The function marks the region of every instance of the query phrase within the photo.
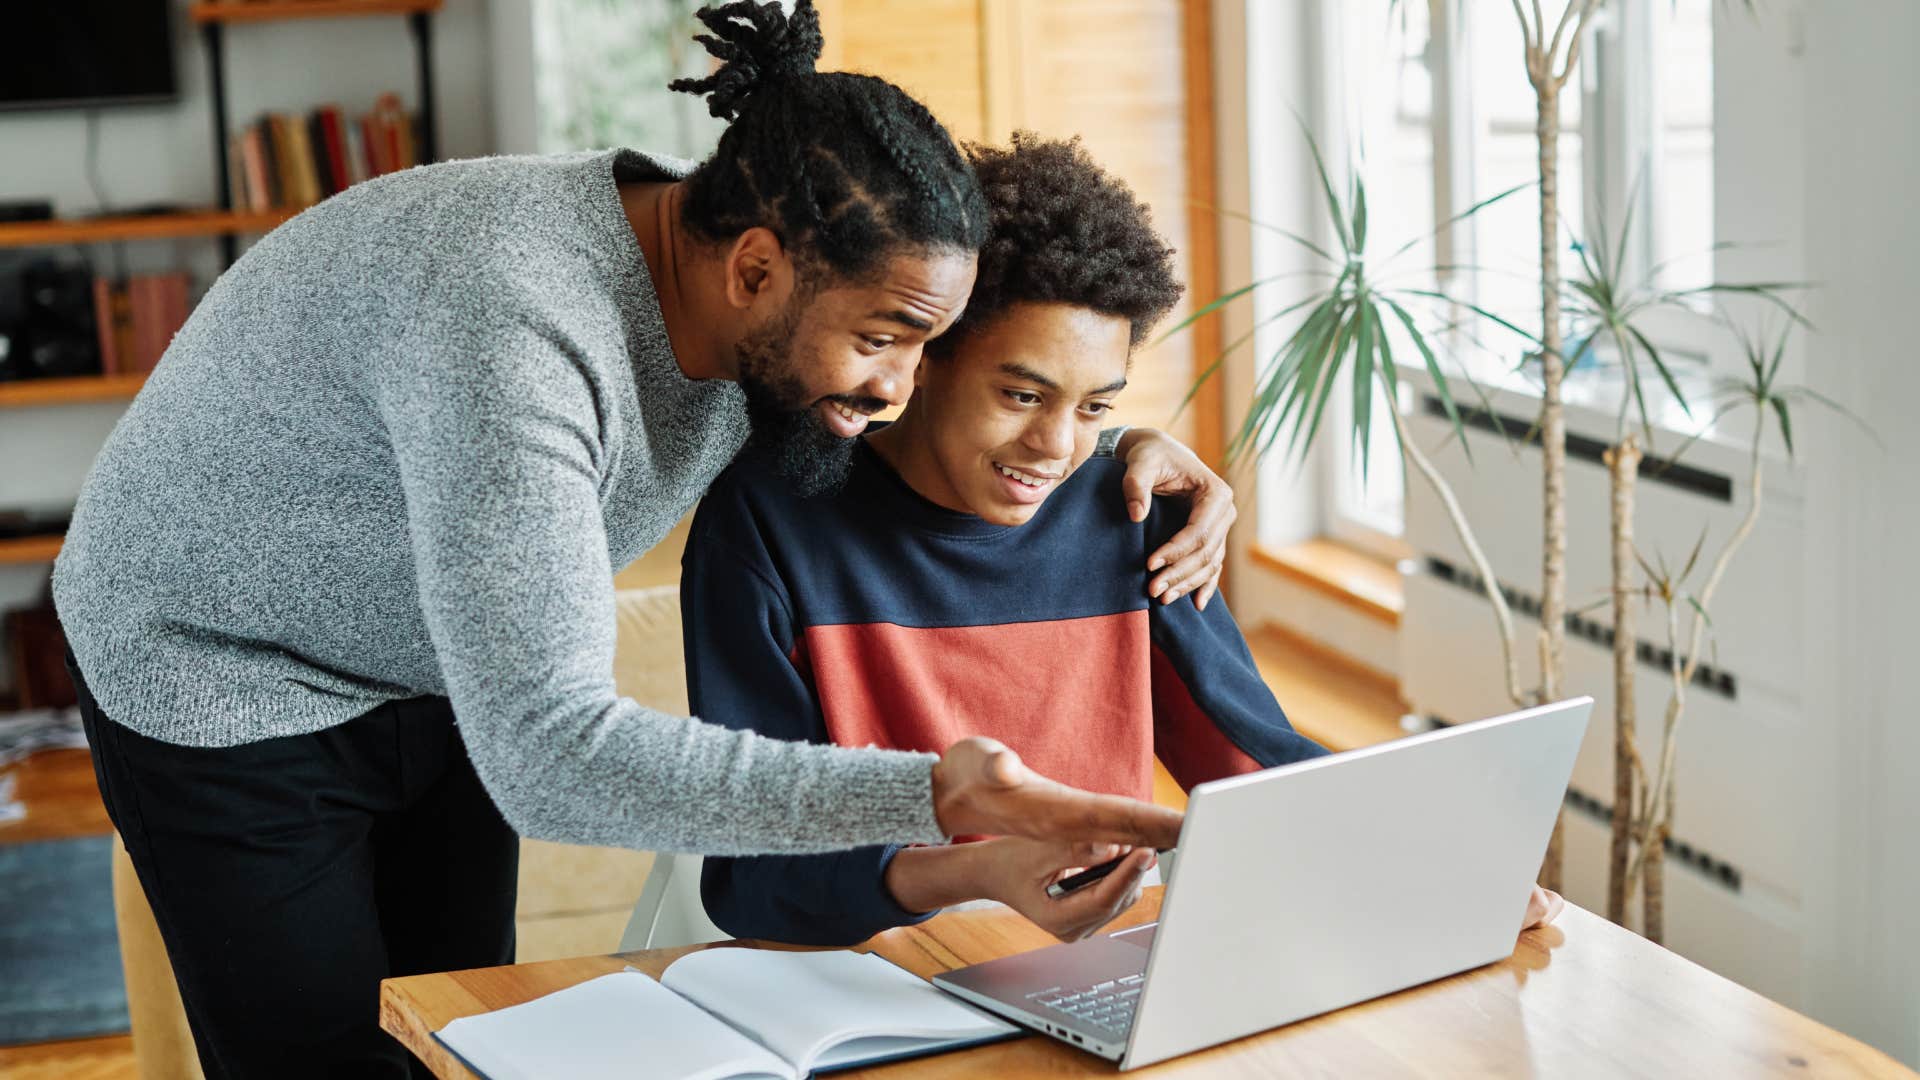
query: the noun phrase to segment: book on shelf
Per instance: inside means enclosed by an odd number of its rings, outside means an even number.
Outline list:
[[[584,1080],[636,1076],[714,1080],[734,1077],[795,1078],[956,1049],[1015,1036],[1019,1029],[942,993],[929,983],[875,955],[843,951],[797,952],[715,947],[675,960],[657,981],[633,969],[602,976],[521,1005],[452,1021],[434,1037],[486,1080],[563,1076]]]
[[[325,163],[325,180],[331,194],[344,190],[357,180],[352,174],[350,161],[345,148],[344,131],[341,119],[341,111],[337,106],[327,105],[316,110],[312,115],[315,143]]]
[[[145,373],[153,369],[190,313],[189,278],[185,272],[135,275],[118,282],[104,276],[94,278],[94,310],[103,374],[110,375]]]
[[[281,209],[302,210],[365,180],[420,164],[416,116],[406,110],[397,94],[383,94],[369,112],[351,118],[338,104],[321,105],[301,115],[270,111],[237,132],[230,150],[230,195],[233,207],[258,213]]]
[[[302,208],[318,204],[325,195],[319,176],[308,124],[299,117],[286,116],[286,134],[300,193],[298,204]]]
[[[263,118],[266,136],[274,165],[276,206],[296,208],[305,207],[304,190],[293,153],[290,126],[286,114],[270,113]]]
[[[243,157],[242,138],[238,132],[228,138],[226,149],[226,162],[228,189],[228,204],[238,210],[248,209]]]
[[[275,193],[265,143],[258,124],[254,124],[242,131],[240,135],[245,181],[245,197],[234,204],[257,213],[269,212],[276,204]]]
[[[102,374],[111,375],[124,373],[124,357],[130,355],[131,315],[124,290],[115,286],[112,280],[104,276],[96,276],[93,283],[94,313],[102,370]]]

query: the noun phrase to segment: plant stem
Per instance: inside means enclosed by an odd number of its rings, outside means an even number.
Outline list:
[[[1650,798],[1635,830],[1641,838],[1650,835],[1657,823],[1670,831],[1674,790],[1673,777],[1678,725],[1684,711],[1686,689],[1697,674],[1707,618],[1713,596],[1735,554],[1748,538],[1756,525],[1763,506],[1763,466],[1759,453],[1762,425],[1756,424],[1750,455],[1752,464],[1749,487],[1750,504],[1746,515],[1716,559],[1706,583],[1697,598],[1698,609],[1692,619],[1686,664],[1675,677],[1675,688],[1667,705],[1662,750],[1656,772],[1649,782]],[[1630,888],[1648,854],[1645,844],[1627,873]]]
[[[1515,636],[1510,609],[1499,583],[1454,492],[1416,442],[1398,408],[1389,405],[1388,411],[1392,416],[1404,453],[1439,497],[1458,536],[1482,582],[1485,593],[1494,610],[1503,656],[1505,678],[1509,697],[1517,705],[1530,704],[1521,688],[1515,651]]]
[[[1566,525],[1565,495],[1566,435],[1562,391],[1565,366],[1562,355],[1561,282],[1558,260],[1557,198],[1558,86],[1550,77],[1535,84],[1538,92],[1537,134],[1539,147],[1543,397],[1541,419],[1543,470],[1544,538],[1541,625],[1545,635],[1544,666],[1541,676],[1545,701],[1559,698],[1564,666]]]
[[[1543,392],[1540,421],[1543,462],[1543,554],[1540,631],[1542,701],[1554,701],[1560,697],[1564,659],[1566,527],[1565,492],[1566,437],[1562,390],[1563,373],[1560,297],[1561,285],[1557,254],[1557,193],[1558,91],[1548,59],[1545,65],[1532,65],[1537,96],[1537,131],[1540,179],[1540,228]],[[1563,822],[1558,816],[1539,877],[1543,887],[1559,891],[1563,862]]]
[[[1665,789],[1668,795],[1669,816],[1655,828],[1647,827],[1654,823],[1650,806],[1646,808],[1644,818],[1636,821],[1636,841],[1640,846],[1635,868],[1641,876],[1643,915],[1643,935],[1655,943],[1664,943],[1664,848],[1666,836],[1670,834],[1673,779],[1667,775]],[[1686,685],[1678,640],[1677,582],[1666,582],[1661,587],[1666,609],[1666,628],[1670,676],[1673,681],[1664,737],[1670,740],[1678,717],[1684,709]],[[1651,794],[1655,780],[1642,776],[1643,787]],[[1627,887],[1632,888],[1635,877],[1630,873]]]
[[[1656,944],[1664,944],[1664,845],[1671,826],[1664,822],[1643,848],[1644,875],[1643,910],[1643,937]]]
[[[1615,700],[1614,785],[1607,901],[1607,918],[1624,925],[1629,892],[1627,876],[1634,811],[1634,764],[1637,757],[1635,691],[1636,637],[1633,624],[1634,577],[1635,573],[1634,520],[1637,474],[1642,455],[1637,435],[1629,431],[1603,456],[1609,470],[1610,500],[1614,693]]]

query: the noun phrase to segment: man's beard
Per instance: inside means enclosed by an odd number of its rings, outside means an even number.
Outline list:
[[[761,448],[771,455],[777,470],[804,499],[837,491],[843,486],[850,470],[855,439],[839,437],[827,428],[797,371],[802,366],[795,354],[794,332],[799,322],[799,304],[791,303],[786,311],[763,328],[751,333],[737,346],[739,383],[746,396],[750,427],[749,446]],[[867,412],[876,411],[885,403],[848,395],[834,399]]]

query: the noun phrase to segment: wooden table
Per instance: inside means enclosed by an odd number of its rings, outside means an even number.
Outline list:
[[[1571,904],[1552,927],[1524,934],[1506,961],[1141,1070],[1167,1076],[1544,1076],[1807,1077],[1916,1075],[1884,1054],[1724,979]],[[390,979],[382,983],[381,1024],[444,1079],[473,1076],[430,1035],[453,1019],[517,1004],[630,965],[657,977],[672,960],[693,950],[729,943]],[[1052,943],[1052,938],[1009,911],[950,912],[918,926],[888,931],[862,946],[922,976]],[[1115,1072],[1115,1065],[1048,1038],[1032,1037],[840,1075],[895,1078],[1066,1076]],[[1157,918],[1161,889],[1155,888],[1114,925],[1115,930]]]

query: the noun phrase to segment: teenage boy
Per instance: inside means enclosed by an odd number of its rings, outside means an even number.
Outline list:
[[[1097,445],[1137,345],[1180,295],[1171,255],[1131,190],[1091,162],[1081,145],[1017,134],[1010,149],[974,148],[971,159],[989,203],[990,230],[966,312],[946,335],[928,343],[905,414],[861,440],[846,487],[816,499],[797,494],[765,456],[746,456],[717,481],[699,508],[686,554],[683,593],[690,699],[698,714],[753,726],[764,735],[848,745],[932,750],[969,734],[998,738],[1044,773],[1081,788],[1149,798],[1156,754],[1183,786],[1325,753],[1293,730],[1261,677],[1225,604],[1161,603],[1149,598],[1143,560],[1182,524],[1179,506],[1157,502],[1143,524],[1128,520],[1119,497],[1123,468]],[[1121,849],[1005,838],[940,847],[873,846],[827,855],[707,859],[702,894],[713,921],[733,935],[818,944],[848,944],[970,898],[997,898],[1065,939],[1090,933],[1128,903],[1154,852],[1141,848],[1100,884],[1056,900],[1044,892],[1067,868],[1099,861]]]

